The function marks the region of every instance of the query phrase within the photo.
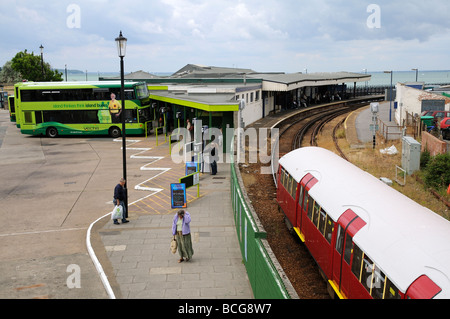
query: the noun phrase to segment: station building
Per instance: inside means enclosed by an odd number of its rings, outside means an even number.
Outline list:
[[[356,90],[356,83],[370,81],[371,75],[346,72],[305,74],[301,73],[292,73],[288,74],[279,72],[262,73],[249,69],[217,67],[188,64],[170,76],[157,76],[141,71],[135,72],[125,75],[125,80],[142,81],[147,83],[150,91],[151,102],[155,109],[155,118],[164,111],[167,121],[168,130],[178,127],[185,127],[187,119],[201,119],[204,126],[222,128],[224,133],[227,127],[238,127],[238,117],[239,105],[245,105],[241,113],[241,119],[243,127],[247,126],[272,113],[292,108],[307,107],[311,105],[327,103],[334,101],[352,98],[352,94],[347,93],[349,83]],[[113,78],[100,78],[100,80],[110,80]]]

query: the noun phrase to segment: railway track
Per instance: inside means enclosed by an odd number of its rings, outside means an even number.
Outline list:
[[[278,210],[278,205],[276,201],[276,180],[274,175],[262,175],[249,172],[259,172],[260,164],[249,164],[247,173],[241,169],[243,175],[251,175],[256,182],[251,185],[246,185],[249,197],[268,235],[269,243],[300,298],[305,299],[329,299],[326,283],[321,276],[318,268],[305,246],[294,236],[290,234],[284,223],[284,214]],[[307,110],[294,117],[279,123],[280,135],[278,148],[280,157],[294,149],[301,147],[303,140],[308,140],[310,145],[317,145],[317,136],[327,123],[368,103],[356,105],[321,108]],[[338,126],[335,126],[333,135],[334,137]],[[275,167],[272,172],[277,172]],[[262,190],[261,185],[266,185]]]

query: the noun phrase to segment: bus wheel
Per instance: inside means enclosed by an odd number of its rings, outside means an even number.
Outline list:
[[[109,134],[112,138],[116,138],[120,136],[121,136],[121,131],[118,127],[114,126],[109,129]]]
[[[46,132],[46,135],[51,138],[54,138],[58,136],[58,130],[54,127],[49,127]]]

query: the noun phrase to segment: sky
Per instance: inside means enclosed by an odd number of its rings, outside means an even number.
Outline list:
[[[0,29],[2,33],[0,48],[0,66],[14,57],[17,52],[25,50],[40,55],[40,44],[44,46],[44,60],[54,68],[65,68],[93,72],[120,72],[120,66],[115,40],[121,30],[127,39],[127,53],[125,57],[125,73],[141,70],[148,72],[175,72],[190,63],[213,66],[246,68],[261,72],[331,72],[346,71],[355,72],[393,70],[450,70],[450,0],[368,0],[327,0],[128,0],[0,0]]]

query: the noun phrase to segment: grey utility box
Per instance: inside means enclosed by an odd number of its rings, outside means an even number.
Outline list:
[[[409,175],[420,169],[421,144],[411,137],[405,136],[402,139],[402,167],[406,172]]]

